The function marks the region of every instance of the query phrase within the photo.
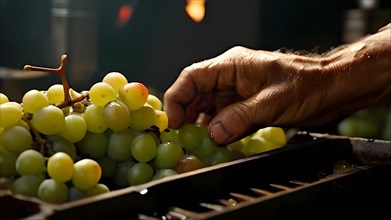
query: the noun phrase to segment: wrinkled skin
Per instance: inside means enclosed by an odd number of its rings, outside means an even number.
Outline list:
[[[164,95],[164,107],[169,119],[169,127],[177,129],[186,122],[208,125],[210,138],[217,144],[224,145],[240,139],[256,128],[268,126],[311,126],[320,125],[345,114],[383,103],[390,103],[391,99],[391,29],[389,24],[376,33],[351,44],[342,46],[330,52],[320,55],[308,55],[288,54],[275,51],[254,50],[237,46],[214,58],[197,63],[183,69],[177,79]]]

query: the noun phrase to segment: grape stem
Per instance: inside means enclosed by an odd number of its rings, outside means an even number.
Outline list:
[[[63,54],[61,57],[61,63],[59,67],[57,68],[53,68],[43,67],[37,66],[25,65],[23,69],[25,71],[40,71],[52,73],[59,75],[63,86],[64,92],[64,101],[55,106],[62,108],[69,106],[75,103],[83,100],[83,99],[87,96],[83,95],[73,100],[72,99],[70,95],[70,85],[66,76],[65,69],[65,62],[66,62],[68,58],[67,54]]]

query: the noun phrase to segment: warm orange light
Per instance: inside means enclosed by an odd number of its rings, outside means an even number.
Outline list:
[[[193,21],[197,22],[201,22],[203,19],[205,15],[205,4],[206,0],[186,0],[186,3],[185,10],[187,14]]]
[[[123,25],[127,23],[131,17],[133,12],[133,10],[132,6],[131,6],[127,4],[121,6],[118,12],[118,23],[121,25]]]

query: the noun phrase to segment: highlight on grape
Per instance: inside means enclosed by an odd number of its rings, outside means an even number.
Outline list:
[[[0,190],[9,190],[15,194],[38,198],[45,202],[58,204],[106,193],[116,189],[147,183],[147,182],[217,164],[282,147],[286,144],[286,136],[283,128],[273,127],[261,128],[255,133],[227,146],[217,146],[209,139],[206,126],[187,123],[177,130],[169,129],[167,116],[162,107],[162,101],[157,95],[149,93],[147,86],[140,82],[128,81],[124,74],[116,71],[107,73],[100,81],[83,91],[79,92],[72,89],[65,75],[65,62],[68,56],[64,54],[61,58],[60,68],[50,68],[25,65],[24,71],[47,71],[60,76],[61,84],[54,84],[44,91],[32,89],[24,94],[21,104],[9,99],[6,94],[0,93]]]

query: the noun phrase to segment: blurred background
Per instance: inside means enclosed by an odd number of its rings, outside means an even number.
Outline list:
[[[107,72],[118,71],[126,75],[129,81],[138,81],[147,85],[153,93],[160,97],[176,78],[183,68],[193,63],[216,56],[234,46],[239,45],[255,49],[272,50],[282,49],[315,52],[323,52],[344,43],[348,43],[376,30],[391,21],[391,1],[361,0],[244,0],[100,0],[0,0],[0,92],[5,93],[11,100],[20,101],[24,93],[32,88],[46,90],[51,84],[60,83],[59,77],[53,74],[20,72],[25,64],[50,67],[59,67],[62,53],[68,54],[66,72],[72,87],[77,91],[88,90],[93,83],[101,80]]]

